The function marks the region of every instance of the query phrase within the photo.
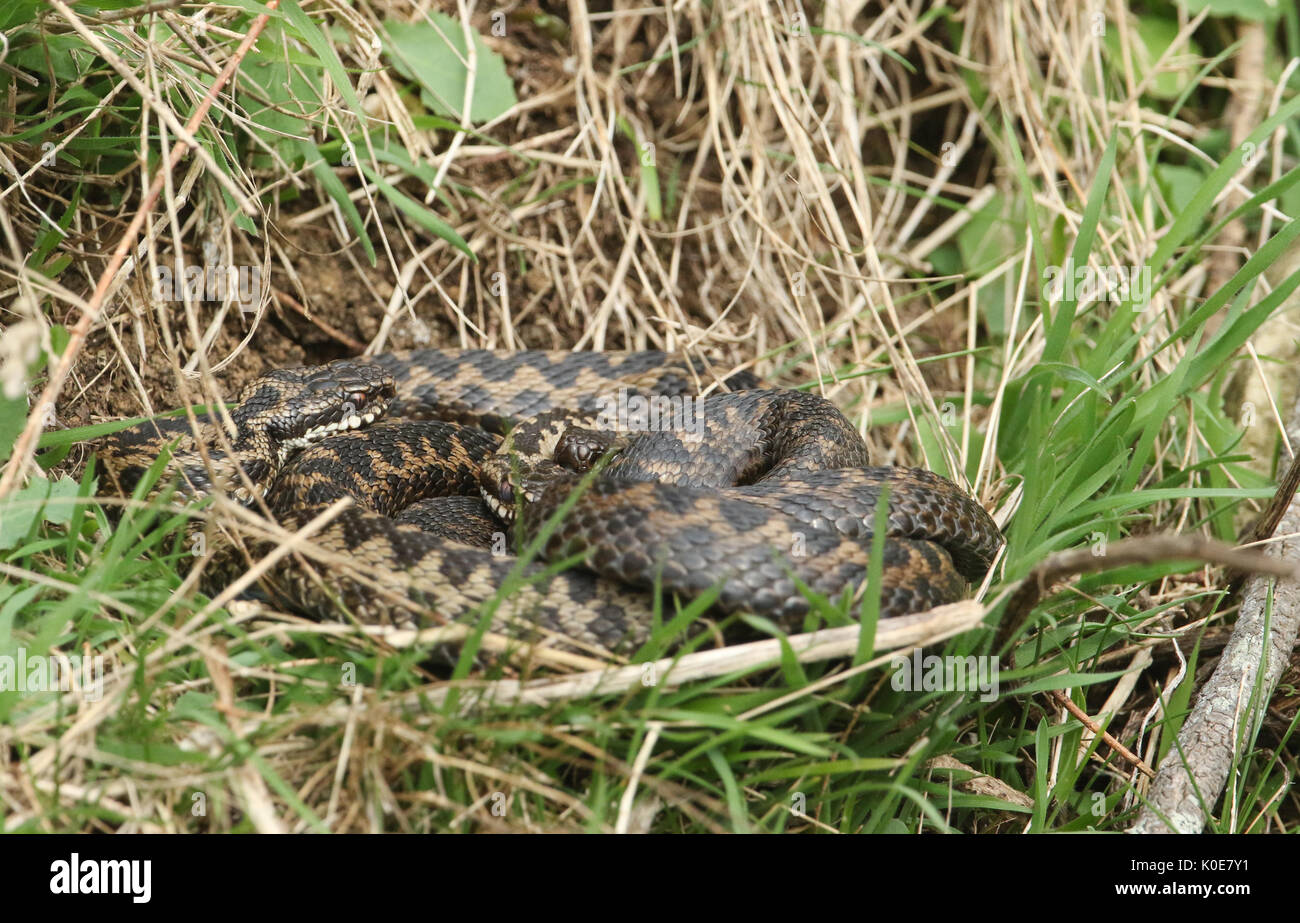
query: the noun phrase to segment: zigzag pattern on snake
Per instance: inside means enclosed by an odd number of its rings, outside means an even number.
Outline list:
[[[230,429],[203,417],[197,437],[184,418],[150,421],[101,440],[97,452],[118,492],[128,496],[165,445],[178,440],[171,465],[187,494],[202,494],[219,486],[245,499],[262,494],[275,517],[287,530],[301,529],[341,497],[354,501],[311,538],[330,564],[309,569],[288,555],[261,580],[262,593],[277,605],[329,619],[345,610],[360,620],[412,625],[442,624],[491,608],[494,627],[609,650],[643,641],[654,624],[654,589],[688,599],[716,590],[715,610],[766,614],[795,629],[809,608],[800,586],[831,597],[861,589],[866,578],[876,505],[887,488],[889,507],[880,592],[883,618],[960,599],[967,580],[981,579],[1003,538],[985,511],[950,481],[918,469],[869,467],[866,446],[850,423],[827,400],[803,392],[759,389],[759,381],[743,372],[720,384],[699,362],[659,352],[584,353],[425,349],[268,374],[244,389]],[[612,432],[602,417],[612,404],[680,410],[679,400],[722,385],[693,406],[693,416],[652,432]],[[247,564],[227,548],[205,575],[204,590],[216,589]],[[557,573],[541,560],[524,564],[506,551],[536,540],[543,560],[579,562]],[[249,550],[259,557],[275,546],[256,541]]]

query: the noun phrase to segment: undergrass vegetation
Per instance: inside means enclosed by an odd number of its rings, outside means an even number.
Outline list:
[[[0,826],[7,831],[469,831],[1038,832],[1126,830],[1145,798],[1147,767],[1178,757],[1172,743],[1235,615],[1224,571],[1189,559],[1114,565],[1058,584],[1024,617],[1009,618],[1011,591],[1053,552],[1173,533],[1237,542],[1289,462],[1285,429],[1297,391],[1294,316],[1300,279],[1300,15],[1290,5],[1246,21],[1204,2],[1152,3],[1122,15],[1015,2],[992,9],[875,3],[854,17],[790,3],[740,9],[704,2],[633,11],[544,12],[520,3],[419,16],[404,2],[118,4],[17,1],[0,11],[0,168],[3,173],[0,458],[16,472],[0,492],[0,658],[98,657],[63,691],[0,683]],[[809,656],[773,624],[748,615],[709,623],[708,599],[664,604],[651,641],[613,661],[504,647],[488,630],[492,608],[438,638],[304,620],[252,598],[207,598],[198,583],[214,528],[253,525],[222,504],[143,499],[161,464],[132,499],[112,498],[86,440],[182,403],[212,407],[265,369],[418,345],[682,350],[831,398],[865,433],[877,463],[925,466],[969,488],[1003,527],[1008,543],[975,603],[903,643],[877,615],[877,599],[816,599],[804,628],[852,632],[836,656]],[[1300,823],[1294,686],[1285,685],[1245,742],[1213,830],[1287,832]],[[262,14],[259,36],[220,89],[101,304],[90,293],[189,119]],[[774,644],[680,682],[674,664],[708,664],[723,632]],[[253,293],[203,292],[215,266],[255,269]],[[985,670],[986,686],[955,688],[925,657]],[[593,693],[580,678],[630,668],[627,681]],[[40,396],[64,358],[72,371],[52,406]],[[173,298],[154,283],[165,276],[199,284]],[[34,418],[41,436],[24,458],[19,435]]]

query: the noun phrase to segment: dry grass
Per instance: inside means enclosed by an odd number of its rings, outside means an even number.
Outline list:
[[[249,17],[221,4],[163,4],[152,25],[117,32],[56,2],[40,26],[49,35],[82,34],[116,95],[150,100],[134,119],[92,108],[57,125],[52,167],[37,137],[1,143],[5,378],[40,400],[26,367],[81,318],[88,335],[65,352],[70,374],[33,434],[223,398],[267,368],[416,345],[691,350],[724,370],[752,368],[779,385],[817,388],[859,423],[879,464],[925,465],[965,483],[1010,531],[1003,580],[1021,577],[1049,551],[1104,535],[1197,531],[1228,539],[1237,503],[1262,496],[1294,383],[1283,379],[1252,401],[1258,470],[1227,462],[1130,512],[1100,504],[1089,519],[1047,530],[1053,502],[1036,450],[1083,458],[1096,447],[1051,430],[1091,397],[1054,378],[1033,408],[1023,389],[1046,368],[1075,365],[1112,388],[1136,360],[1127,393],[1151,394],[1192,361],[1225,321],[1222,313],[1184,329],[1188,316],[1288,222],[1285,203],[1271,200],[1222,232],[1238,241],[1217,264],[1196,259],[1173,267],[1144,310],[1084,302],[1062,354],[1040,276],[1094,226],[1093,265],[1144,267],[1188,206],[1167,165],[1210,172],[1255,127],[1292,99],[1271,57],[1245,82],[1187,45],[1229,27],[1203,17],[1177,22],[1177,38],[1159,61],[1136,65],[1137,15],[1108,3],[1099,35],[1094,12],[1075,4],[971,2],[945,14],[920,1],[844,6],[682,3],[600,13],[576,2],[545,21],[531,8],[440,4],[503,56],[519,102],[485,124],[430,127],[406,80],[377,53],[381,22],[414,16],[406,3],[304,4],[347,72],[350,88],[318,74],[324,100],[301,99],[296,132],[320,145],[370,129],[353,166],[333,169],[365,224],[376,263],[310,163],[290,157],[274,132],[250,130],[269,102],[247,66],[216,96],[202,146],[172,172],[154,173],[248,29]],[[105,699],[17,709],[0,733],[0,798],[7,828],[154,830],[697,829],[1119,829],[1144,788],[1137,773],[1042,690],[999,700],[997,716],[943,699],[897,707],[885,673],[834,666],[808,677],[747,668],[694,690],[469,714],[413,650],[286,616],[193,603],[193,586],[152,573],[119,596],[110,581],[86,584],[109,600],[30,638],[93,642],[110,663]],[[1125,676],[1058,685],[1146,759],[1160,748],[1162,710],[1177,690],[1174,644],[1225,618],[1187,601],[1222,584],[1216,572],[1167,569],[1085,587],[1028,624],[1006,661],[1021,678],[1130,668]],[[1098,479],[1085,499],[1163,486],[1172,473],[1226,454],[1227,436],[1202,432],[1201,400],[1231,424],[1214,376],[1145,444],[1149,454]],[[147,280],[177,259],[257,267],[272,283],[260,302],[156,301]],[[1272,791],[1296,763],[1286,749],[1293,707],[1248,798],[1260,830],[1294,824],[1297,800]],[[127,156],[111,172],[85,173],[62,153],[102,124],[133,130],[123,149],[149,152],[148,171]],[[1280,130],[1218,197],[1232,209],[1296,165]],[[1220,97],[1258,104],[1222,157],[1204,153]],[[277,18],[255,48],[293,70],[321,49],[287,38]],[[475,259],[392,203],[390,183],[451,225]],[[27,558],[0,571],[7,587],[38,586],[57,600],[63,584]],[[47,258],[71,257],[56,273],[17,269],[67,210],[65,233]],[[147,217],[126,266],[106,280],[107,258],[138,213]],[[1191,101],[1184,111],[1149,91],[1160,76],[1181,81]],[[9,110],[51,90],[11,73]],[[739,702],[730,715],[780,701],[749,724],[718,715],[716,698]],[[1251,306],[1288,280],[1291,268],[1260,276]],[[1096,183],[1110,183],[1100,224],[1084,208]],[[991,631],[943,650],[990,655]],[[76,551],[74,571],[93,572],[104,544]],[[1096,608],[1127,629],[1098,643]],[[895,721],[864,738],[862,721],[882,710]],[[338,665],[358,669],[364,681],[338,692]],[[76,448],[57,469],[79,475],[89,452]],[[1294,351],[1285,332],[1262,352],[1286,360]],[[156,209],[140,211],[153,176],[164,180]],[[392,161],[378,141],[403,149],[420,174]],[[1239,492],[1215,507],[1192,487]],[[1105,164],[1108,139],[1123,137],[1113,169]],[[1105,813],[1088,816],[1092,793],[1102,793]],[[8,466],[6,489],[27,469]]]

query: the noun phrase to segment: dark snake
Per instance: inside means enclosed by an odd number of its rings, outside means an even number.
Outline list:
[[[100,440],[96,452],[119,496],[130,496],[167,446],[173,448],[168,470],[184,495],[201,496],[219,486],[246,503],[260,497],[283,528],[297,532],[342,499],[350,499],[310,540],[330,563],[309,568],[289,554],[263,575],[258,586],[268,602],[313,616],[426,627],[486,614],[495,630],[604,650],[640,643],[673,609],[654,602],[710,594],[712,611],[767,616],[797,630],[811,607],[800,587],[833,599],[864,591],[878,503],[888,496],[879,593],[881,618],[919,611],[957,600],[988,571],[1003,537],[985,510],[952,482],[922,469],[869,466],[866,445],[849,421],[829,402],[815,394],[767,388],[746,372],[718,382],[699,361],[654,351],[615,353],[423,349],[268,373],[244,388],[227,425],[217,416],[200,416],[197,434],[185,417],[152,419]],[[203,578],[208,593],[230,581],[249,562],[226,547]],[[262,539],[246,549],[255,560],[276,547]],[[523,562],[512,552],[532,544],[540,559]]]

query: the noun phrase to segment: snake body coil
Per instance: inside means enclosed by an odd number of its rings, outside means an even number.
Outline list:
[[[715,609],[769,615],[794,628],[810,608],[800,586],[830,597],[859,590],[866,580],[878,501],[888,493],[880,614],[888,617],[955,600],[986,572],[1003,537],[982,508],[945,478],[917,469],[867,467],[867,448],[849,422],[822,397],[793,391],[761,390],[752,375],[733,375],[722,392],[696,397],[716,380],[699,364],[660,352],[598,353],[456,351],[428,349],[269,374],[245,388],[229,429],[205,419],[195,435],[184,418],[150,421],[101,440],[98,452],[119,492],[128,496],[166,445],[180,437],[172,465],[191,494],[221,487],[248,498],[263,493],[275,518],[289,531],[318,526],[324,512],[334,514],[313,536],[312,568],[286,555],[261,580],[262,591],[275,603],[320,617],[336,617],[341,607],[362,620],[417,625],[445,623],[473,612],[490,612],[496,626],[606,650],[644,639],[653,623],[653,588],[689,599],[716,589]],[[507,551],[531,543],[550,561],[575,558],[581,565],[557,573],[540,561],[524,563]],[[228,549],[205,578],[205,589],[225,583],[244,563]],[[248,550],[261,557],[275,546],[264,540]]]

